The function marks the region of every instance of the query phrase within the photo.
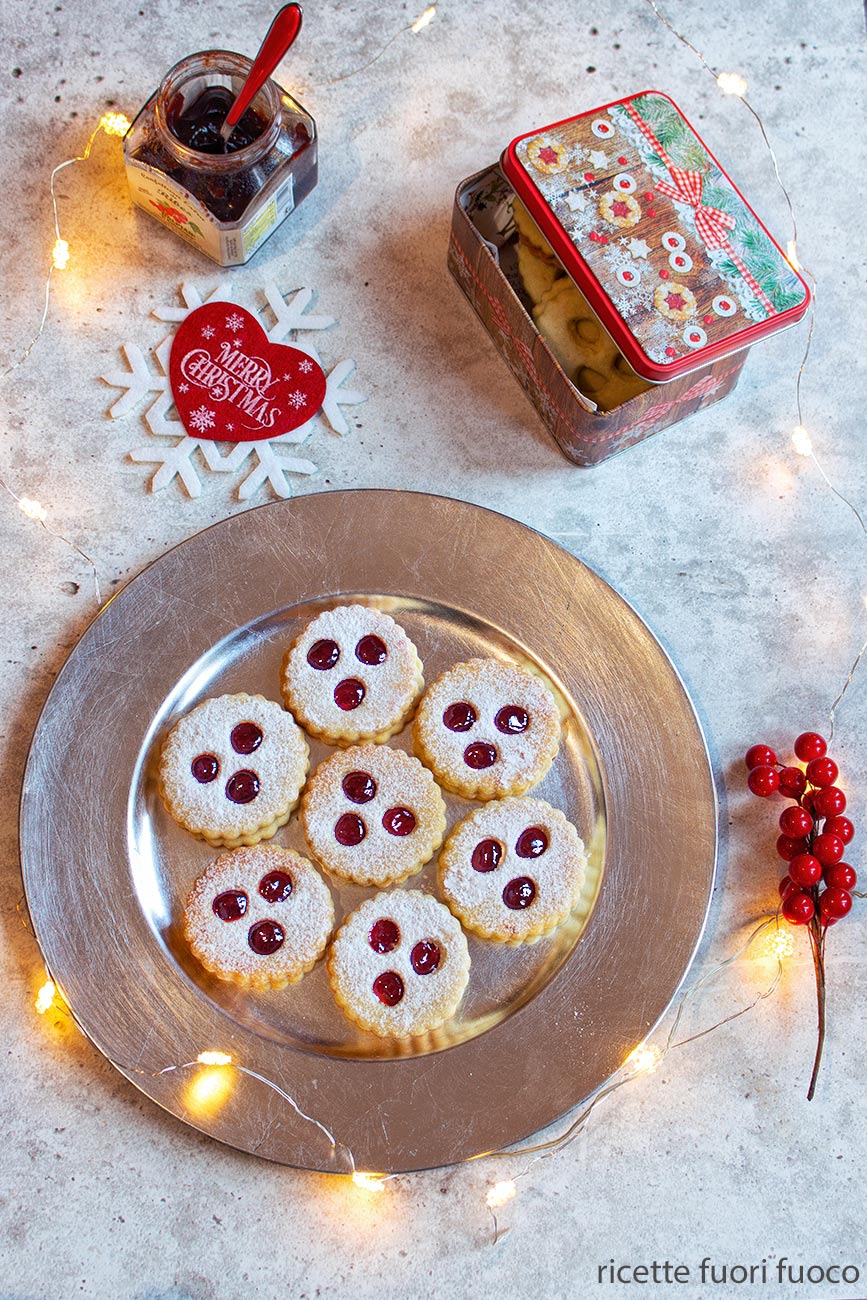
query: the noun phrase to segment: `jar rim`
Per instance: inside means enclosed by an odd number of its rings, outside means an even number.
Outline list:
[[[251,102],[251,107],[264,97],[269,121],[262,133],[248,144],[230,153],[216,154],[195,149],[183,143],[170,128],[167,113],[168,106],[174,96],[193,78],[202,76],[210,68],[214,76],[236,76],[244,80],[252,67],[252,58],[229,50],[211,49],[186,55],[168,70],[156,92],[154,107],[155,123],[166,145],[178,160],[189,165],[214,169],[221,172],[239,169],[254,163],[275,144],[280,131],[282,90],[272,79],[268,78]]]

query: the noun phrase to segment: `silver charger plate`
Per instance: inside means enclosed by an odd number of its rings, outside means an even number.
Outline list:
[[[716,795],[701,729],[676,669],[640,618],[599,576],[548,539],[504,516],[461,502],[418,493],[362,490],[316,494],[247,511],[194,536],[150,566],[113,599],[79,640],[46,702],[29,754],[21,805],[22,870],[32,921],[48,967],[79,1025],[102,1053],[143,1092],[178,1118],[230,1146],[297,1167],[334,1172],[358,1169],[395,1172],[450,1164],[512,1144],[567,1113],[615,1072],[669,1006],[700,939],[712,890],[716,853]],[[285,649],[306,621],[323,609],[352,599],[388,610],[405,628],[422,656],[427,682],[459,659],[488,654],[524,663],[547,678],[561,705],[564,738],[551,772],[530,792],[558,805],[579,828],[591,856],[586,886],[572,917],[550,938],[514,949],[470,937],[471,981],[458,1015],[436,1042],[391,1044],[366,1034],[344,1018],[331,996],[323,963],[290,989],[257,993],[217,980],[199,966],[184,943],[181,920],[186,893],[215,851],[180,829],[163,808],[155,785],[156,760],[164,736],[180,715],[208,696],[242,689],[279,699],[279,666]],[[372,891],[330,879],[338,921]],[[203,1051],[226,1052],[242,1070],[190,1066]],[[436,892],[436,859],[403,886]],[[306,851],[295,816],[274,841]],[[448,796],[450,826],[474,804]],[[390,743],[410,749],[408,728]],[[312,765],[330,751],[314,741]]]

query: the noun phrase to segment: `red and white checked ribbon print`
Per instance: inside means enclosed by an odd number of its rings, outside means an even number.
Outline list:
[[[655,182],[655,189],[673,199],[693,207],[697,233],[706,247],[712,250],[723,249],[733,261],[741,275],[769,315],[775,315],[775,309],[728,239],[728,231],[734,228],[736,221],[731,215],[702,203],[703,174],[677,167],[646,122],[641,117],[630,102],[624,106],[631,118],[668,169],[673,185],[661,179]]]

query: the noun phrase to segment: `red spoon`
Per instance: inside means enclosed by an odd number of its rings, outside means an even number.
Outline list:
[[[302,9],[300,3],[291,3],[284,6],[276,15],[264,39],[247,77],[220,130],[221,137],[225,143],[246,109],[294,42],[300,30],[302,22]]]

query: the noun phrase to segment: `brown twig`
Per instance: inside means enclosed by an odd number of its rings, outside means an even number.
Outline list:
[[[825,1035],[825,1014],[826,992],[824,956],[824,934],[820,923],[818,909],[815,916],[809,927],[809,934],[816,978],[818,1029],[817,1044],[813,1067],[807,1096],[807,1100],[813,1100],[822,1057]]]

